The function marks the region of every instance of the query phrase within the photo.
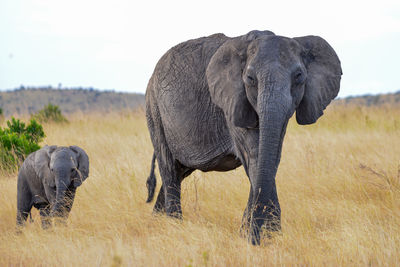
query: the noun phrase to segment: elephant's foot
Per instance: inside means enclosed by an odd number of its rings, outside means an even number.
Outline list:
[[[21,229],[25,226],[27,218],[30,213],[30,211],[28,212],[21,211],[17,211],[16,225],[16,229],[17,233],[21,233]]]
[[[182,212],[177,212],[179,211],[167,213],[164,207],[161,209],[155,206],[152,213],[154,216],[158,216],[167,215],[168,217],[176,219],[181,220],[183,219]]]
[[[157,215],[164,214],[165,214],[165,197],[164,188],[162,185],[161,187],[157,197],[153,210],[153,214]]]
[[[43,230],[49,229],[51,227],[52,221],[51,223],[50,210],[50,206],[46,203],[47,204],[42,204],[39,206],[38,207],[40,212],[41,220],[41,225]]]
[[[165,214],[165,207],[157,205],[157,202],[156,204],[153,208],[153,210],[152,214],[155,215],[161,215]]]
[[[180,194],[177,194],[177,195],[169,197],[166,202],[166,214],[170,217],[178,219],[182,219],[182,212],[180,198]]]
[[[248,237],[250,233],[251,225],[250,216],[245,212],[244,216],[243,214],[242,223],[239,232],[241,237],[246,238]]]
[[[165,192],[165,208],[166,214],[170,217],[180,219],[182,219],[181,198],[181,193],[180,182],[174,182],[164,188]]]
[[[15,233],[18,235],[22,234],[22,231],[24,227],[22,226],[24,225],[19,225],[17,224],[15,228]]]
[[[180,210],[173,210],[175,211],[171,211],[167,212],[167,216],[172,218],[182,220],[183,218],[182,211]]]
[[[253,216],[253,222],[250,223],[250,242],[254,245],[260,245],[261,240],[263,237],[272,238],[273,234],[281,231],[280,208],[276,208],[276,205],[272,204],[268,206],[264,205],[262,209],[258,208],[254,211]]]
[[[267,220],[264,224],[262,228],[264,231],[273,233],[274,232],[280,232],[281,230],[281,224],[279,219],[277,218],[275,218],[271,220]]]
[[[67,217],[60,217],[56,216],[55,218],[54,216],[54,222],[55,226],[60,227],[60,226],[62,227],[66,227],[67,225]]]
[[[43,230],[47,230],[47,229],[51,228],[52,224],[51,223],[51,219],[49,218],[42,218],[41,221],[41,225]]]
[[[156,215],[161,215],[166,213],[165,207],[165,203],[164,202],[156,201],[156,202],[153,208],[153,214]]]

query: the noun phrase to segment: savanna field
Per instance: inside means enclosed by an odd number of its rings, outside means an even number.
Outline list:
[[[276,265],[293,266],[399,266],[400,256],[400,107],[341,106],[337,104],[330,106],[316,124],[308,126],[298,126],[293,117],[289,123],[277,176],[278,193],[282,210],[282,232],[264,240],[260,247],[251,246],[239,233],[242,215],[247,202],[249,183],[242,167],[230,172],[220,173],[216,172],[204,173],[197,171],[184,180],[182,190],[183,221],[152,215],[153,204],[146,204],[147,190],[145,184],[149,173],[153,150],[147,129],[144,111],[89,115],[77,114],[69,116],[70,124],[43,124],[47,136],[42,144],[77,145],[85,149],[90,159],[90,176],[78,190],[72,210],[65,226],[58,226],[46,231],[41,230],[39,211],[32,209],[33,222],[28,224],[20,235],[15,232],[17,174],[0,173],[0,266],[272,266]],[[157,194],[161,180],[157,171]]]

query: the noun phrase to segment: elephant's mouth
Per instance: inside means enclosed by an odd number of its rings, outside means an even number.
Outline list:
[[[259,119],[257,116],[256,125],[254,127],[248,128],[246,129],[251,130],[259,130]]]

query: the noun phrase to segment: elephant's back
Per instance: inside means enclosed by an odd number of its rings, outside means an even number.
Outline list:
[[[160,60],[151,79],[146,96],[146,110],[157,107],[161,118],[163,130],[169,148],[174,156],[185,166],[197,168],[207,164],[212,159],[231,150],[232,145],[222,110],[212,103],[205,75],[206,68],[213,54],[229,38],[224,35],[220,34],[187,41],[171,48]]]
[[[196,86],[203,85],[205,81],[205,74],[206,68],[212,56],[216,51],[216,50],[229,38],[222,34],[215,34],[210,36],[186,41],[175,46],[168,50],[161,58],[157,64],[151,79],[155,86],[146,90],[154,90],[156,94],[164,92],[162,91],[179,89],[181,87]]]

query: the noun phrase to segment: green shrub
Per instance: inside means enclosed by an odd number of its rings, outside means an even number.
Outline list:
[[[0,126],[0,170],[12,171],[16,170],[26,157],[26,156],[40,148],[39,144],[45,136],[42,125],[38,124],[35,119],[31,119],[29,124],[27,125],[19,120],[12,117],[11,121],[7,121],[8,129],[6,126],[3,130]]]
[[[54,122],[59,123],[68,122],[68,121],[62,114],[60,108],[56,105],[49,103],[49,104],[32,116],[32,118],[37,119],[40,123],[47,122]]]

